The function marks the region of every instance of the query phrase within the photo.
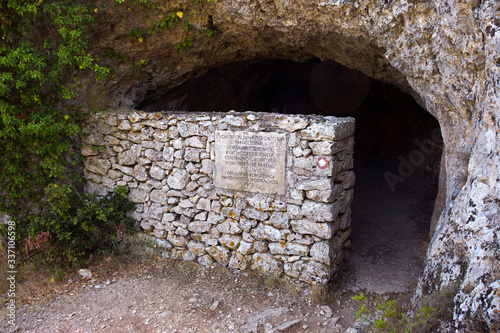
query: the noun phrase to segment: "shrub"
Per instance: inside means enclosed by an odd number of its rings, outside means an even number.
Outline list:
[[[134,204],[126,197],[127,187],[117,187],[111,196],[98,198],[96,195],[80,194],[68,185],[51,184],[46,190],[48,197],[47,203],[41,211],[30,218],[28,230],[29,236],[36,238],[39,235],[48,233],[51,237],[46,239],[50,246],[44,254],[50,256],[61,264],[79,265],[92,253],[99,249],[115,249],[117,232],[121,229],[132,230],[134,225],[133,220],[125,214],[134,208]]]
[[[379,300],[373,305],[373,309],[370,309],[366,296],[362,292],[351,298],[359,303],[359,308],[355,314],[358,319],[368,325],[371,332],[414,333],[426,330],[427,323],[435,318],[437,309],[424,305],[412,312],[405,309],[395,300],[387,300],[385,301]]]

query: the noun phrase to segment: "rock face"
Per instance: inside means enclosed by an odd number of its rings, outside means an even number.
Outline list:
[[[455,299],[455,320],[458,330],[472,329],[470,317],[495,331],[500,325],[499,267],[500,209],[499,149],[500,103],[500,8],[494,0],[436,0],[424,2],[404,1],[385,1],[305,0],[291,1],[229,0],[204,5],[188,6],[191,0],[167,4],[169,12],[183,9],[186,17],[192,16],[195,29],[216,28],[219,34],[212,40],[195,37],[190,52],[179,53],[171,47],[184,38],[181,25],[144,38],[142,42],[129,36],[134,27],[147,28],[151,22],[159,21],[165,13],[149,11],[144,6],[128,11],[122,6],[107,6],[102,23],[91,32],[91,41],[98,53],[111,49],[118,51],[140,67],[120,65],[114,79],[81,94],[89,107],[116,106],[135,107],[148,92],[163,88],[171,88],[215,66],[241,60],[268,58],[300,60],[317,57],[323,60],[332,59],[348,67],[360,70],[369,76],[392,83],[409,92],[439,121],[445,146],[440,179],[440,190],[434,214],[433,238],[426,257],[426,266],[417,291],[424,294],[456,284],[459,290]]]

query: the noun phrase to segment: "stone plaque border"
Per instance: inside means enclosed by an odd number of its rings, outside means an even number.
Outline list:
[[[214,186],[224,189],[257,193],[273,194],[282,196],[286,194],[285,174],[287,150],[287,138],[286,133],[276,132],[234,131],[215,131],[215,171]]]

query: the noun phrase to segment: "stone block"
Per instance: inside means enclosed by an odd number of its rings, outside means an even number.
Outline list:
[[[144,203],[148,201],[149,197],[149,193],[143,190],[139,189],[131,189],[129,195],[130,200],[134,202],[135,203]]]
[[[182,237],[186,237],[189,233],[188,230],[183,227],[177,227],[176,231],[175,229],[175,234]]]
[[[155,237],[160,239],[165,237],[165,231],[162,229],[157,228],[155,227],[153,232],[153,236],[155,236]]]
[[[147,118],[147,112],[135,111],[131,113],[126,117],[133,123],[138,122]]]
[[[220,214],[216,214],[213,212],[209,212],[208,216],[207,217],[207,222],[212,224],[216,224],[220,221],[224,219],[223,216],[219,215]]]
[[[84,162],[84,166],[91,172],[104,176],[106,175],[108,170],[111,168],[111,164],[109,160],[105,159],[100,159],[99,157],[93,156],[91,157],[87,157]]]
[[[310,261],[303,264],[303,268],[299,277],[299,280],[312,284],[326,284],[329,280],[331,276],[331,270],[330,266],[318,262]]]
[[[119,171],[113,170],[115,169],[110,169],[107,174],[108,176],[109,177],[114,180],[121,178],[123,175],[123,173]]]
[[[92,182],[98,184],[102,183],[102,180],[103,176],[101,175],[90,172],[86,169],[84,169],[84,174],[85,178],[90,182],[88,183]]]
[[[131,125],[131,130],[134,131],[140,131],[145,125],[142,123],[134,123],[132,124]]]
[[[153,138],[158,141],[163,142],[167,142],[168,140],[168,132],[167,130],[163,130],[157,129],[153,134]]]
[[[191,240],[187,245],[188,249],[194,254],[199,257],[200,256],[204,255],[206,253],[204,244],[196,241]]]
[[[168,162],[173,162],[174,160],[174,156],[175,150],[174,148],[169,146],[165,146],[162,153],[163,159]]]
[[[194,136],[195,137],[190,137],[185,140],[185,145],[189,147],[198,148],[205,148],[206,146],[206,137],[202,137]]]
[[[195,215],[194,220],[206,221],[208,213],[205,211],[203,212],[201,212]]]
[[[307,246],[295,243],[270,243],[268,246],[270,251],[272,254],[293,255],[300,255],[305,256],[309,253],[309,249]]]
[[[302,157],[294,158],[293,169],[294,173],[298,175],[306,176],[323,177],[330,177],[335,174],[339,172],[341,167],[338,162],[333,161],[332,157],[327,156],[323,157],[311,156],[306,157]]]
[[[99,155],[100,152],[99,151],[97,148],[97,147],[85,144],[82,147],[81,151],[81,155],[84,156],[94,156]]]
[[[267,219],[268,217],[268,215],[264,212],[261,211],[254,208],[249,208],[251,209],[245,209],[242,213],[243,215],[249,219],[257,220],[259,221],[263,221]]]
[[[351,234],[351,229],[350,227],[346,229],[338,232],[340,241],[342,243],[344,243]]]
[[[128,132],[127,137],[128,140],[135,143],[140,143],[142,142],[141,133],[139,132]]]
[[[287,130],[288,132],[292,132],[306,128],[309,123],[309,121],[308,120],[303,118],[303,117],[298,116],[294,117],[288,116],[286,118],[278,122],[278,126],[279,128]]]
[[[255,242],[255,238],[248,232],[245,231],[242,233],[242,237],[244,241],[251,243]]]
[[[152,128],[145,127],[141,129],[140,133],[140,137],[141,141],[152,140],[153,138],[154,129]]]
[[[164,211],[164,206],[161,205],[157,203],[153,203],[149,209],[148,212],[148,216],[157,220],[162,220],[163,215]]]
[[[308,191],[313,190],[331,190],[333,186],[333,180],[330,178],[321,178],[323,179],[309,180],[303,181],[299,183],[296,185],[297,189]]]
[[[226,247],[234,250],[237,249],[241,240],[241,236],[238,235],[224,234],[219,238],[219,243],[222,245]]]
[[[184,237],[180,237],[176,235],[172,232],[168,232],[167,240],[175,246],[184,246],[188,243],[186,238]]]
[[[332,141],[321,141],[317,142],[311,142],[309,143],[309,147],[311,148],[313,155],[320,156],[330,156],[333,154],[333,150],[334,142]]]
[[[235,220],[227,218],[223,223],[222,223],[217,226],[219,232],[229,234],[238,234],[242,232],[242,230],[239,225]]]
[[[269,220],[269,221],[273,226],[277,228],[288,229],[290,225],[289,224],[289,219],[287,214],[283,212],[274,212],[271,216]]]
[[[189,223],[188,228],[189,231],[196,233],[205,233],[211,230],[212,224],[208,223],[209,222],[196,221],[194,222]]]
[[[295,278],[299,278],[301,272],[303,267],[303,263],[302,259],[297,261],[291,262],[285,262],[283,266],[284,268],[284,274],[291,277]]]
[[[351,226],[351,208],[349,207],[350,208],[346,208],[344,212],[341,214],[339,214],[339,223],[338,221],[339,229],[341,230],[345,229]]]
[[[128,167],[119,165],[118,164],[114,164],[112,165],[113,169],[115,169],[119,170],[125,174],[131,176],[133,173],[133,168]]]
[[[268,246],[266,241],[258,240],[254,240],[253,247],[255,251],[256,252],[263,253],[268,251]]]
[[[88,193],[95,194],[99,196],[106,196],[113,190],[101,184],[97,184],[92,182],[88,182],[85,187],[85,191]]]
[[[184,138],[192,136],[195,136],[200,135],[200,128],[198,124],[194,123],[183,122],[179,122],[177,125],[177,129],[180,136]]]
[[[297,205],[287,205],[287,214],[289,219],[299,219],[303,217],[302,210],[301,212],[301,207]]]
[[[238,252],[233,252],[233,253],[230,260],[228,265],[229,267],[234,269],[245,270],[247,267],[247,260],[245,256],[242,253]]]
[[[255,220],[250,219],[242,217],[243,218],[240,218],[239,224],[241,228],[242,229],[247,232],[251,232],[249,231],[259,223]]]
[[[336,202],[327,204],[328,203],[320,203],[308,200],[303,203],[301,210],[302,215],[308,218],[312,219],[316,221],[334,221],[338,215],[341,209],[340,204]]]
[[[314,243],[315,241],[314,237],[310,235],[303,235],[297,234],[301,236],[301,238],[297,239],[296,242],[297,243],[305,245],[310,245]],[[333,236],[333,231],[332,234]]]
[[[346,212],[350,207],[353,199],[354,189],[355,188],[351,188],[349,189],[344,191],[343,197],[340,209],[338,210],[342,213]]]
[[[209,211],[210,211],[211,200],[206,198],[200,198],[200,199],[197,203],[196,208],[200,210]]]
[[[178,205],[182,208],[191,208],[195,207],[195,204],[192,203],[190,199],[184,199],[180,201]]]
[[[253,253],[253,242],[247,242],[243,240],[241,240],[238,247],[237,251],[245,255]]]
[[[355,175],[353,171],[343,171],[336,175],[335,181],[341,183],[341,184],[345,190],[346,189],[354,187],[355,183]]]
[[[165,176],[165,170],[161,168],[158,166],[155,165],[151,167],[150,172],[151,177],[157,180],[163,180]]]
[[[184,155],[184,159],[187,161],[196,162],[200,162],[200,150],[195,148],[186,148],[185,151]]]
[[[116,115],[110,115],[106,117],[106,124],[110,125],[111,126],[117,126],[118,124],[118,119]]]
[[[221,212],[223,216],[236,220],[239,220],[240,218],[241,212],[242,211],[234,207],[224,207]]]
[[[313,201],[324,203],[332,203],[338,198],[339,198],[342,192],[343,188],[341,185],[334,185],[331,189],[327,190],[311,190],[306,192],[306,194],[307,198]]]
[[[89,145],[94,146],[100,146],[105,145],[104,135],[101,133],[92,133],[87,136],[87,137],[82,140]]]
[[[141,182],[143,182],[147,180],[148,178],[147,170],[144,166],[140,165],[135,165],[134,168],[132,175],[135,179]]]
[[[265,211],[269,210],[270,206],[271,206],[272,198],[269,197],[261,194],[256,194],[249,198],[248,197],[248,202],[250,206],[261,211]]]
[[[202,266],[206,267],[210,267],[214,265],[214,261],[212,257],[210,255],[206,254],[198,258],[198,263]]]
[[[158,151],[154,149],[145,149],[144,154],[146,157],[152,161],[161,161],[163,157],[162,152]]]
[[[330,252],[330,247],[328,242],[317,242],[312,245],[310,252],[310,256],[313,260],[329,265],[331,264],[332,258]]]
[[[260,223],[257,228],[256,228],[251,231],[251,235],[257,239],[260,240],[269,240],[273,242],[281,241],[285,241],[285,233],[282,229],[278,229],[271,226]]]
[[[212,175],[214,170],[214,166],[215,166],[213,161],[209,159],[203,159],[201,162],[202,166],[200,170],[200,172],[205,174]]]
[[[332,235],[332,229],[329,223],[318,223],[313,220],[305,219],[300,220],[295,220],[291,221],[292,230],[300,234],[313,235],[325,239],[330,239]]]
[[[143,219],[140,224],[140,227],[145,231],[150,231],[152,230],[152,226],[154,222],[148,219]]]
[[[168,176],[167,180],[167,184],[168,184],[170,188],[177,189],[181,190],[185,188],[190,179],[190,176],[188,172],[182,169],[174,169],[172,173]]]
[[[343,139],[353,135],[354,131],[355,123],[354,118],[346,118],[326,117],[324,118],[329,118],[330,121],[325,123],[317,123],[311,124],[308,128],[301,130],[302,139],[313,141],[325,141],[323,140],[332,141],[339,141]]]
[[[279,276],[282,274],[283,270],[280,262],[277,261],[272,254],[266,253],[256,253],[252,255],[252,269],[260,271],[267,275]]]
[[[207,253],[211,255],[218,263],[224,266],[227,266],[229,262],[230,257],[230,251],[226,248],[222,246],[211,246],[206,249]]]

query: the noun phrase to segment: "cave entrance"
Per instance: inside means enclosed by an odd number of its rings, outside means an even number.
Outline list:
[[[341,282],[347,289],[359,289],[380,293],[409,291],[414,289],[423,264],[423,260],[429,239],[431,219],[438,188],[438,179],[441,151],[441,136],[438,123],[435,118],[419,106],[413,97],[396,87],[371,78],[358,71],[344,67],[333,61],[323,61],[312,59],[303,63],[284,60],[266,60],[232,63],[211,70],[167,91],[157,90],[148,94],[137,108],[146,111],[177,110],[182,111],[261,111],[294,114],[317,114],[325,116],[350,116],[356,119],[354,167],[356,182],[352,207],[352,225],[350,259],[340,275]]]

